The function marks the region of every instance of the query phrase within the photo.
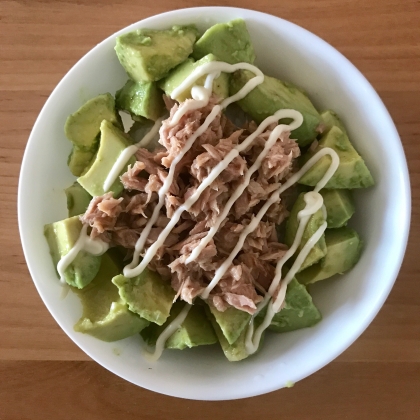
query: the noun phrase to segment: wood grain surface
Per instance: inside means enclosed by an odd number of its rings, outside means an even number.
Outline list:
[[[414,420],[420,417],[420,224],[420,2],[411,0],[296,0],[224,1],[216,2],[180,0],[175,8],[214,5],[255,8],[290,20],[319,35],[343,53],[363,72],[379,93],[394,119],[402,140],[410,168],[413,206],[411,232],[406,256],[396,284],[384,307],[367,331],[336,361],[292,388],[245,400],[221,402],[200,402],[176,399],[156,394],[127,383],[93,362],[67,338],[52,318],[38,296],[27,269],[20,245],[17,222],[17,189],[21,160],[30,131],[41,108],[54,87],[76,61],[105,37],[133,22],[174,8],[169,0],[155,0],[151,2],[80,0],[23,0],[19,1],[0,1],[0,165],[2,202],[0,206],[0,304],[0,419],[116,419],[120,418],[161,419],[228,419],[292,418],[296,420],[365,419]]]

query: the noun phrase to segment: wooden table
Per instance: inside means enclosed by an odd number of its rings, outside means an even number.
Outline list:
[[[130,23],[173,8],[168,0],[155,0],[151,2],[107,1],[22,0],[0,2],[0,164],[2,196],[0,234],[1,239],[0,266],[0,419],[117,419],[121,417],[147,419],[217,419],[292,418],[296,420],[361,419],[415,420],[420,418],[420,261],[418,253],[420,246],[420,58],[420,2],[412,0],[317,0],[262,0],[258,3],[247,0],[218,3],[224,5],[254,8],[291,20],[325,39],[348,57],[367,77],[380,94],[394,119],[401,136],[410,168],[413,198],[412,229],[406,256],[395,287],[380,313],[362,337],[334,362],[292,388],[245,400],[221,402],[197,402],[166,397],[134,386],[113,375],[92,361],[68,339],[52,318],[38,296],[25,264],[18,235],[16,201],[20,163],[30,131],[41,108],[54,87],[74,63],[101,40]],[[215,2],[181,0],[176,7],[213,6]]]

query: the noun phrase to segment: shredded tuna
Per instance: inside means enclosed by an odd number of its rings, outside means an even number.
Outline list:
[[[181,218],[149,264],[149,268],[155,271],[171,284],[176,293],[175,299],[180,299],[190,303],[203,291],[237,243],[240,235],[264,203],[295,171],[295,161],[300,152],[297,143],[290,138],[290,133],[283,133],[264,158],[261,166],[251,177],[250,183],[231,209],[214,237],[194,261],[186,265],[186,260],[215,223],[235,189],[243,182],[244,176],[260,154],[275,125],[265,131],[243,152],[234,158],[227,167],[202,194],[193,206],[182,214]],[[133,248],[152,214],[159,199],[158,195],[168,175],[169,167],[182,150],[190,136],[194,134],[219,100],[213,96],[206,107],[186,113],[177,124],[172,124],[173,116],[180,105],[168,97],[164,96],[166,106],[170,112],[169,118],[164,121],[160,129],[159,147],[152,151],[141,148],[135,154],[136,160],[120,178],[125,190],[120,198],[114,199],[111,193],[93,198],[81,221],[92,226],[91,236],[105,239],[112,246],[118,245],[127,249],[127,256],[131,257]],[[220,312],[232,307],[253,314],[264,292],[268,289],[275,274],[276,262],[287,252],[287,246],[278,242],[276,228],[289,215],[286,207],[287,193],[283,198],[271,206],[255,230],[247,237],[241,250],[224,276],[210,294],[209,300]],[[178,208],[190,197],[218,163],[250,134],[258,127],[253,121],[241,128],[237,127],[221,112],[176,165],[174,180],[164,198],[164,204],[150,232],[142,254],[155,242]]]

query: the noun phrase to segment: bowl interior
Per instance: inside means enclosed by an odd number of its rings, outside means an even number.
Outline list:
[[[125,32],[139,27],[166,28],[176,24],[195,23],[203,30],[215,23],[242,17],[246,20],[257,54],[257,65],[266,73],[292,82],[305,88],[318,109],[332,108],[343,118],[352,140],[366,161],[376,181],[375,188],[356,192],[357,212],[351,223],[363,237],[365,248],[361,260],[353,270],[339,279],[328,280],[313,286],[311,292],[324,317],[323,321],[313,328],[280,335],[267,334],[265,345],[259,354],[240,363],[229,363],[217,347],[165,352],[159,362],[151,364],[142,358],[140,337],[134,337],[114,343],[105,343],[73,331],[73,326],[81,314],[81,306],[76,296],[71,294],[65,300],[60,300],[61,291],[43,235],[43,225],[66,217],[66,202],[63,190],[75,180],[66,167],[70,146],[63,133],[63,126],[67,116],[89,98],[104,92],[114,93],[128,79],[114,52],[115,35],[105,40],[79,61],[63,79],[47,101],[34,127],[25,153],[19,185],[19,224],[24,251],[31,274],[42,299],[58,323],[73,341],[91,357],[106,368],[129,381],[154,391],[184,398],[210,400],[242,398],[272,391],[282,387],[289,381],[296,382],[322,367],[342,352],[362,333],[385,301],[399,270],[406,244],[409,222],[410,200],[407,167],[399,138],[391,118],[374,90],[354,66],[332,47],[311,33],[291,23],[269,15],[242,9],[216,7],[179,10],[152,17],[120,31]]]

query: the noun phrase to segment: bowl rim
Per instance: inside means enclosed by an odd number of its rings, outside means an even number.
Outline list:
[[[366,329],[373,320],[385,302],[398,276],[406,250],[409,235],[411,212],[411,194],[408,168],[402,143],[392,118],[376,91],[363,74],[340,52],[317,35],[298,25],[277,16],[251,9],[219,6],[212,6],[208,7],[193,7],[173,10],[153,15],[129,25],[110,35],[90,50],[78,60],[56,85],[43,106],[33,126],[25,148],[19,176],[18,193],[18,222],[21,244],[30,275],[41,298],[51,315],[70,339],[86,354],[108,370],[130,382],[155,392],[176,397],[198,400],[224,400],[244,398],[260,395],[277,390],[285,385],[280,384],[255,391],[243,393],[239,396],[225,397],[213,397],[186,396],[177,389],[170,393],[161,391],[156,387],[145,384],[139,384],[122,375],[110,366],[100,362],[86,347],[71,336],[56,317],[34,276],[34,267],[30,261],[31,251],[23,227],[26,216],[23,206],[24,186],[23,180],[27,178],[28,164],[30,157],[30,150],[36,140],[33,133],[44,117],[45,111],[52,98],[66,78],[70,77],[77,67],[104,44],[122,33],[135,29],[140,22],[146,23],[155,19],[178,14],[184,12],[201,14],[210,11],[221,10],[239,14],[250,13],[255,14],[262,18],[276,20],[283,25],[288,25],[313,37],[316,42],[326,48],[334,59],[339,61],[351,71],[352,75],[363,88],[375,101],[375,105],[388,119],[393,129],[389,136],[395,139],[401,165],[401,182],[403,189],[401,193],[404,198],[402,220],[400,228],[400,246],[394,260],[386,287],[382,287],[376,305],[365,316],[353,333],[343,340],[336,350],[311,369],[305,371],[297,380],[304,379],[328,364],[347,349]]]

